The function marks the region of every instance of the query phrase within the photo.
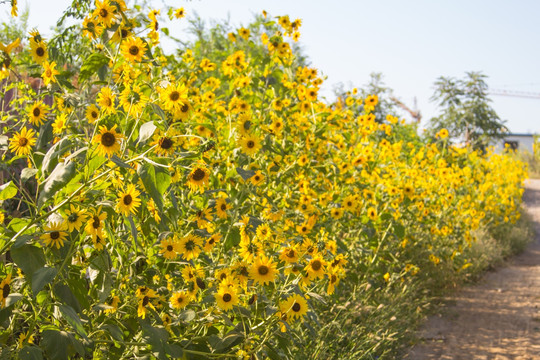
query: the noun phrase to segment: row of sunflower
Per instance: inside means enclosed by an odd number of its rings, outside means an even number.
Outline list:
[[[2,175],[6,180],[0,189],[4,210],[0,230],[1,282],[0,339],[3,355],[14,354],[21,358],[67,359],[74,356],[104,358],[140,357],[175,358],[293,358],[304,328],[317,323],[326,305],[338,298],[339,282],[355,281],[380,287],[403,286],[420,274],[434,274],[443,263],[460,272],[471,264],[464,249],[474,241],[474,230],[487,225],[517,220],[525,168],[505,155],[480,154],[449,145],[443,130],[434,140],[419,138],[414,127],[392,115],[376,118],[377,95],[361,98],[355,89],[333,104],[326,104],[317,95],[323,81],[316,69],[307,67],[294,51],[302,21],[283,16],[273,18],[264,12],[252,25],[228,32],[221,26],[167,56],[160,45],[160,37],[169,35],[160,10],[129,7],[122,0],[93,2],[78,2],[90,7],[82,22],[78,59],[75,63],[62,63],[62,57],[36,29],[26,38],[2,47]],[[170,20],[181,21],[185,9],[164,9]]]

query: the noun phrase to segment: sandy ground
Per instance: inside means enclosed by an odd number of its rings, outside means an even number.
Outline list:
[[[487,274],[477,285],[464,288],[451,298],[448,306],[441,310],[441,314],[430,318],[421,332],[421,342],[411,349],[405,359],[416,360],[436,359],[451,360],[511,360],[525,360],[540,359],[540,180],[529,180],[526,185],[525,200],[527,210],[534,220],[537,234],[534,241],[528,247],[524,253],[509,261],[508,266]]]

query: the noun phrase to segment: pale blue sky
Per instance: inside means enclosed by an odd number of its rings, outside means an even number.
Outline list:
[[[394,95],[412,107],[414,97],[426,120],[437,113],[437,108],[428,100],[433,92],[433,82],[440,76],[462,77],[466,71],[481,71],[487,75],[490,88],[540,93],[540,20],[540,1],[464,0],[390,0],[368,1],[274,0],[270,1],[244,0],[177,0],[173,1],[153,0],[158,9],[162,3],[185,8],[188,17],[196,12],[204,19],[224,19],[230,16],[231,23],[238,26],[249,23],[253,14],[266,10],[273,16],[288,14],[303,21],[300,41],[312,64],[328,77],[322,94],[331,94],[332,85],[339,82],[356,86],[365,85],[371,72],[382,72],[386,85],[394,89]],[[493,106],[501,118],[505,119],[511,131],[540,133],[540,99],[532,99],[498,96],[492,95]],[[68,4],[70,0],[26,0],[30,7],[30,27],[36,27],[45,34]],[[185,25],[170,28],[176,37],[186,38]],[[0,13],[0,19],[7,19],[8,5]],[[20,8],[24,8],[25,0],[20,0]],[[184,18],[180,23],[187,24]]]

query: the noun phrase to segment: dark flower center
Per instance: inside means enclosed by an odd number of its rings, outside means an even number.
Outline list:
[[[185,243],[185,249],[189,251],[190,251],[194,249],[195,245],[194,241],[190,240]]]
[[[121,36],[122,38],[126,38],[129,34],[129,31],[126,29],[121,29]]]
[[[92,111],[91,113],[91,117],[93,118],[97,118],[98,117],[98,113],[96,111]]]
[[[330,279],[331,284],[332,283],[335,283],[337,281],[337,277],[336,275],[332,275]]]
[[[21,138],[20,138],[18,142],[19,146],[23,147],[27,145],[28,143],[28,139],[24,137],[23,137]]]
[[[77,213],[73,213],[68,216],[68,221],[71,222],[75,222],[77,221],[79,217]]]
[[[251,140],[249,140],[246,145],[247,145],[247,147],[251,149],[251,148],[255,147],[255,142]]]
[[[106,9],[102,8],[99,13],[99,16],[103,18],[106,18],[108,15],[108,11]]]
[[[184,298],[182,297],[178,297],[176,301],[177,301],[177,305],[178,303],[179,305],[183,303],[184,302]]]
[[[2,296],[3,298],[7,298],[10,292],[10,286],[9,284],[5,284],[2,290]]]
[[[171,252],[173,250],[173,246],[172,245],[168,245],[166,249],[167,249],[167,251]]]
[[[135,45],[132,45],[129,49],[129,53],[134,56],[138,55],[139,53],[139,47]]]
[[[299,312],[301,308],[300,304],[299,304],[295,302],[293,306],[292,305],[292,310],[295,312]]]
[[[159,141],[159,144],[161,148],[166,150],[171,148],[173,144],[173,142],[170,138],[166,137],[161,137]]]
[[[129,194],[128,194],[124,196],[123,201],[124,205],[126,205],[126,206],[132,203],[133,200],[131,195]]]
[[[295,256],[295,251],[291,249],[291,250],[288,251],[287,256],[287,257],[292,258]]]
[[[222,298],[224,302],[230,302],[232,300],[232,296],[228,293],[225,293]]]
[[[215,241],[212,237],[211,239],[208,240],[208,244],[213,245]]]
[[[95,215],[93,218],[93,221],[92,226],[96,229],[98,229],[100,226],[100,221],[99,217]]]
[[[317,271],[321,269],[322,265],[322,263],[318,260],[317,260],[313,261],[313,262],[311,266],[312,266],[313,270]]]
[[[196,169],[192,176],[192,179],[196,181],[200,181],[205,178],[206,173],[201,169]]]
[[[180,97],[180,95],[178,91],[174,91],[170,93],[169,98],[172,101],[177,101]]]
[[[149,300],[150,300],[148,296],[144,296],[143,300],[142,301],[142,306],[146,306],[149,302]]]
[[[220,208],[221,208],[222,211],[225,211],[227,208],[226,204],[222,204]]]
[[[33,109],[33,114],[35,117],[39,117],[41,113],[40,109],[37,107]]]
[[[261,265],[260,267],[259,265],[258,272],[259,274],[265,276],[263,275],[267,275],[269,272],[269,268],[267,266],[263,265]]]
[[[202,279],[198,278],[196,278],[196,283],[198,287],[202,290],[204,290],[206,287],[206,285]]]
[[[114,145],[116,141],[116,139],[115,135],[109,132],[106,132],[102,135],[101,140],[101,144],[107,147],[110,147]]]
[[[44,56],[45,52],[44,48],[42,47],[38,47],[36,50],[36,54],[40,57]]]
[[[189,106],[186,104],[185,104],[181,107],[181,111],[184,113],[185,113],[189,110]]]
[[[54,231],[50,233],[50,237],[52,240],[56,240],[60,237],[60,233],[58,231]]]

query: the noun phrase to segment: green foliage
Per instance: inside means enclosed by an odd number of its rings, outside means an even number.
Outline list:
[[[491,140],[502,138],[507,130],[503,122],[490,105],[491,101],[488,96],[488,86],[485,80],[487,76],[477,72],[468,72],[463,79],[440,77],[435,83],[435,91],[432,98],[442,110],[440,115],[431,119],[430,124],[431,131],[435,133],[442,129],[447,129],[451,138],[464,142],[476,148],[485,147]]]

